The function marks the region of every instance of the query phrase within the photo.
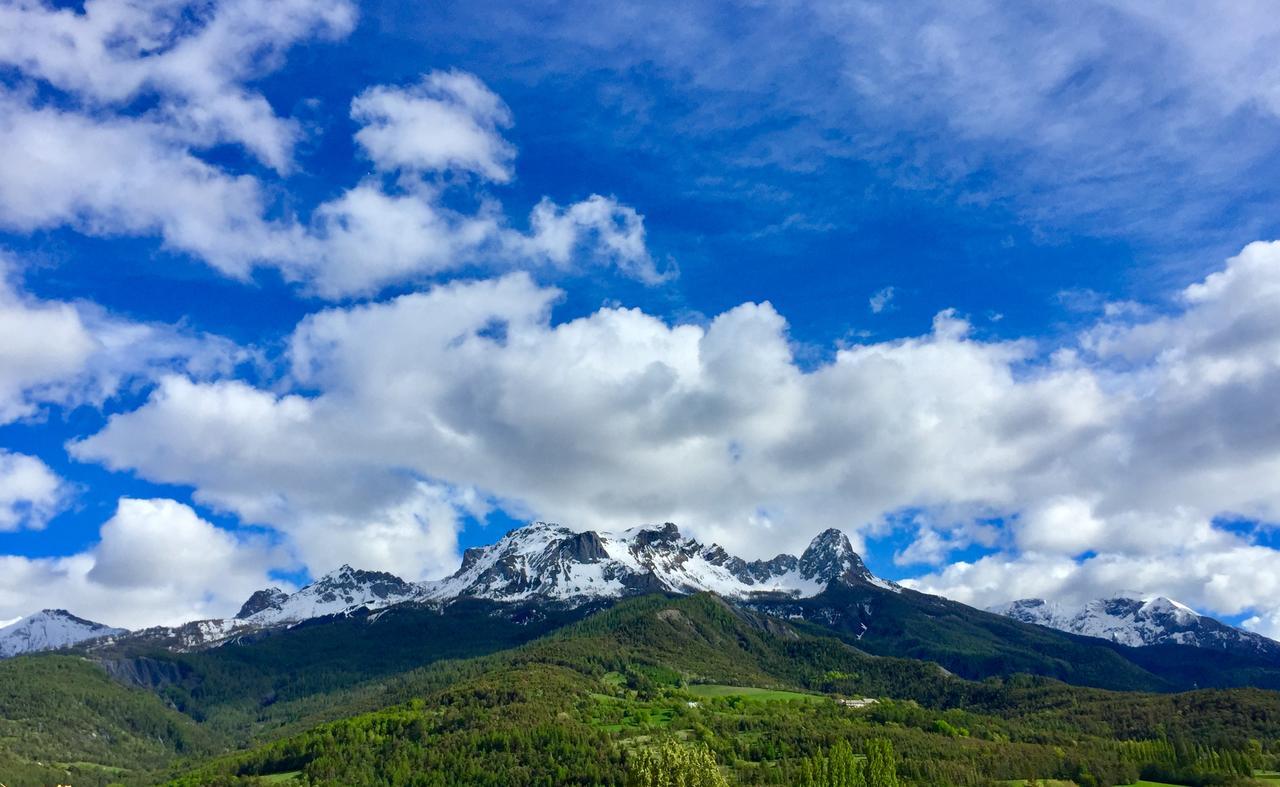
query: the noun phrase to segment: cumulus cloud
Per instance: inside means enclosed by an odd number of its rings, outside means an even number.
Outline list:
[[[643,218],[634,209],[599,194],[564,207],[545,197],[531,210],[527,231],[510,225],[496,200],[484,192],[467,192],[479,202],[474,211],[447,207],[447,193],[467,185],[438,175],[474,174],[480,181],[506,182],[512,178],[515,149],[500,133],[512,121],[505,103],[476,77],[467,73],[438,71],[426,74],[416,86],[374,86],[352,100],[351,116],[363,126],[354,137],[384,177],[367,179],[334,199],[317,206],[305,237],[291,241],[276,261],[288,277],[304,282],[324,298],[373,293],[385,285],[477,265],[523,268],[549,266],[564,270],[584,262],[615,266],[621,273],[654,285],[675,274],[673,267],[660,273],[646,246]]]
[[[49,388],[78,375],[86,364],[94,349],[94,342],[78,311],[71,304],[33,302],[21,297],[9,281],[8,261],[0,257],[0,334],[6,338],[0,345],[0,423],[5,423],[28,415],[35,411],[37,405],[30,392]]]
[[[635,309],[610,308],[558,325],[550,317],[559,293],[522,275],[445,285],[380,303],[319,312],[300,323],[289,342],[289,383],[308,395],[270,393],[239,383],[167,379],[138,411],[113,416],[103,431],[71,445],[73,455],[164,482],[193,485],[200,500],[245,517],[294,529],[330,510],[334,527],[355,534],[410,504],[422,483],[456,495],[512,502],[531,512],[588,528],[670,520],[749,555],[800,548],[815,530],[830,526],[880,533],[885,517],[904,510],[931,512],[949,527],[927,527],[902,560],[943,561],[951,550],[975,543],[1002,549],[974,574],[960,566],[921,580],[921,586],[976,600],[990,573],[1048,566],[1029,575],[1095,586],[1128,570],[1127,588],[1155,578],[1162,559],[1183,560],[1188,572],[1218,589],[1209,595],[1178,592],[1224,611],[1229,594],[1247,588],[1253,567],[1277,554],[1214,525],[1223,512],[1275,522],[1280,508],[1280,431],[1273,403],[1280,392],[1280,328],[1271,316],[1280,305],[1280,244],[1255,244],[1182,294],[1180,307],[1165,317],[1125,323],[1125,314],[1106,317],[1071,346],[1044,355],[1031,341],[980,341],[952,311],[939,314],[930,333],[919,337],[842,347],[828,364],[804,370],[792,355],[785,319],[768,304],[743,304],[701,325],[671,324]],[[989,586],[1009,594],[1020,585],[992,579]]]
[[[363,126],[355,135],[356,141],[380,169],[431,172],[451,170],[474,173],[489,180],[505,183],[513,177],[514,147],[501,136],[500,129],[512,125],[512,116],[504,102],[473,75],[457,71],[428,73],[418,85],[405,88],[375,86],[356,97],[351,106],[351,117]]]
[[[534,259],[543,259],[563,269],[573,263],[585,245],[591,256],[617,266],[621,271],[647,283],[656,284],[674,276],[676,271],[672,267],[659,271],[646,246],[643,219],[633,208],[620,204],[613,198],[594,195],[564,208],[545,198],[536,205],[530,216],[531,231],[528,235],[511,234],[506,237],[507,245],[517,257],[528,256]]]
[[[98,543],[84,552],[57,558],[0,557],[0,615],[23,615],[42,608],[64,607],[88,618],[114,625],[136,628],[233,614],[249,594],[269,583],[268,571],[277,557],[266,543],[242,540],[200,518],[190,507],[169,499],[146,500],[122,498],[113,517],[102,526]]]
[[[43,528],[48,519],[61,508],[68,494],[66,484],[43,462],[35,457],[0,449],[0,532],[14,530],[25,527],[35,529]]]
[[[124,118],[99,119],[51,108],[33,109],[11,96],[0,95],[0,145],[22,154],[0,158],[0,226],[24,232],[67,225],[92,236],[159,235],[169,249],[196,255],[230,277],[245,278],[259,259],[283,256],[305,239],[301,229],[265,220],[266,201],[261,184],[254,177],[233,175],[208,164],[167,137],[168,128],[146,119]]]

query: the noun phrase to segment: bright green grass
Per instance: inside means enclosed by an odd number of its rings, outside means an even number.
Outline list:
[[[826,696],[788,691],[715,684],[696,684],[688,687],[687,691],[692,695],[705,698],[738,697],[754,701],[792,701],[821,702],[830,701]]]
[[[302,773],[301,771],[292,771],[287,772],[261,776],[260,780],[269,784],[273,784],[289,782],[298,780]]]
[[[605,684],[616,690],[621,688],[626,685],[626,677],[621,673],[612,671],[605,674],[602,679]]]
[[[1038,780],[1038,784],[1044,787],[1074,787],[1076,782],[1056,780],[1042,780]],[[1160,783],[1149,781],[1139,781],[1123,787],[1175,787],[1164,783]],[[1012,780],[1003,783],[1011,787],[1023,787],[1027,784],[1025,780]]]

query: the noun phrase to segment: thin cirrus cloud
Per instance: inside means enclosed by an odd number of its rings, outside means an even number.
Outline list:
[[[634,130],[628,144],[675,148],[697,139],[697,155],[765,189],[776,170],[801,173],[817,182],[807,218],[816,227],[849,226],[858,216],[839,198],[840,179],[815,177],[847,160],[869,162],[902,189],[942,194],[963,204],[1001,206],[1043,233],[1091,233],[1140,243],[1200,274],[1247,239],[1274,233],[1276,133],[1280,128],[1280,67],[1271,55],[1280,32],[1280,19],[1268,2],[1143,3],[1120,0],[1037,3],[1033,8],[1012,0],[988,0],[959,4],[904,4],[863,1],[753,4],[667,2],[643,8],[577,2],[550,16],[536,3],[514,3],[500,19],[481,25],[464,9],[451,31],[521,55],[536,46],[540,57],[518,60],[531,83],[553,75],[608,72],[599,100],[644,107],[652,101],[648,85],[655,74],[679,99],[671,116]],[[1248,188],[1248,205],[1235,199]],[[848,199],[859,200],[857,181]]]
[[[1139,322],[1105,319],[1080,334],[1073,346],[1042,355],[1031,341],[983,341],[953,312],[939,314],[930,333],[912,338],[844,347],[828,364],[804,371],[791,354],[785,319],[768,304],[743,304],[701,325],[671,324],[635,309],[607,308],[568,323],[552,324],[549,309],[561,294],[518,273],[494,280],[453,283],[381,303],[323,311],[303,320],[289,341],[290,383],[315,395],[280,394],[237,383],[167,378],[140,409],[112,417],[102,431],[70,445],[73,456],[162,482],[192,485],[200,502],[277,526],[306,550],[303,524],[331,512],[330,540],[356,550],[367,527],[394,526],[388,514],[433,489],[442,521],[418,534],[445,544],[459,514],[478,501],[512,501],[530,511],[586,527],[680,520],[695,535],[750,554],[800,548],[816,529],[829,526],[875,531],[882,519],[907,508],[928,511],[957,524],[945,538],[922,524],[915,555],[942,562],[947,544],[984,543],[1000,551],[972,567],[961,563],[916,580],[917,585],[982,603],[1018,588],[1080,591],[1128,587],[1116,565],[1209,609],[1274,615],[1274,596],[1250,580],[1253,570],[1280,555],[1214,523],[1225,512],[1273,521],[1280,510],[1280,426],[1271,403],[1280,392],[1280,330],[1269,316],[1280,306],[1280,245],[1252,244],[1214,275],[1184,289],[1177,314]],[[1038,584],[1021,581],[1035,565],[1054,565]],[[989,531],[993,516],[1007,520],[998,538]],[[1161,577],[1164,564],[1182,565],[1183,573]]]

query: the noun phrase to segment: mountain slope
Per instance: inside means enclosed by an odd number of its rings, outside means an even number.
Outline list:
[[[1096,637],[1132,647],[1148,645],[1187,645],[1243,655],[1280,659],[1280,643],[1257,634],[1241,630],[1200,614],[1183,604],[1161,596],[1121,595],[1092,601],[1076,607],[1065,606],[1040,599],[1025,599],[994,607],[989,611],[1022,621],[1090,637]]]
[[[90,640],[126,634],[125,630],[82,619],[62,609],[46,609],[20,619],[0,630],[0,659],[28,653],[65,648]]]
[[[1116,694],[1030,678],[977,683],[956,678],[925,662],[870,656],[849,645],[757,613],[706,593],[680,598],[648,596],[623,601],[521,648],[461,664],[441,664],[417,674],[404,685],[404,704],[328,724],[212,762],[177,782],[184,785],[228,783],[301,771],[309,784],[625,784],[628,755],[663,734],[708,746],[734,784],[802,784],[803,759],[839,742],[888,737],[899,752],[904,785],[982,784],[1034,775],[1107,784],[1132,783],[1146,765],[1178,765],[1178,755],[1165,739],[1207,741],[1234,748],[1231,757],[1206,752],[1201,759],[1219,769],[1245,767],[1234,754],[1252,738],[1271,740],[1280,735],[1280,694],[1243,690],[1177,695]],[[834,696],[880,697],[872,707],[854,711],[834,701]]]
[[[192,719],[171,708],[154,693],[122,685],[86,659],[58,654],[44,653],[0,661],[0,782],[10,785],[153,783],[176,756],[204,754],[216,750],[215,739]]]
[[[710,591],[752,610],[833,634],[867,652],[931,660],[959,675],[976,679],[1025,672],[1103,688],[1166,691],[1198,687],[1251,685],[1280,688],[1280,647],[1210,651],[1168,642],[1136,649],[1024,622],[904,588],[873,576],[839,530],[820,533],[800,556],[780,555],[769,560],[744,561],[718,546],[683,537],[675,525],[646,526],[620,531],[575,531],[555,524],[533,523],[511,531],[492,546],[467,550],[459,570],[444,580],[412,584],[390,574],[341,567],[291,595],[273,587],[253,594],[235,617],[149,629],[87,644],[93,653],[195,652],[234,643],[258,641],[271,632],[383,615],[392,610],[417,609],[436,616],[461,603],[482,601],[507,610],[496,614],[534,619],[649,593],[683,595]],[[1226,637],[1234,630],[1203,618],[1196,629]],[[1173,606],[1173,617],[1187,613]]]

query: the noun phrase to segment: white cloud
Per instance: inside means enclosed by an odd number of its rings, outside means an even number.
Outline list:
[[[12,96],[0,96],[0,146],[24,154],[0,157],[0,225],[22,233],[66,224],[89,235],[159,235],[168,248],[196,255],[230,277],[246,278],[256,260],[283,256],[304,238],[299,228],[264,221],[265,199],[260,182],[247,175],[235,176],[206,163],[167,137],[169,128],[144,119],[96,119],[54,109],[30,109]]]
[[[12,452],[0,448],[0,532],[16,530],[23,527],[39,529],[62,507],[68,494],[67,486],[46,464],[36,457]]]
[[[510,181],[515,149],[500,133],[511,120],[503,101],[471,74],[435,71],[413,87],[373,86],[353,99],[351,115],[361,125],[355,138],[380,171],[312,209],[305,219],[281,209],[278,182],[208,163],[180,119],[164,112],[136,116],[40,106],[30,94],[0,90],[0,146],[24,154],[0,158],[0,227],[24,233],[66,225],[91,236],[158,236],[167,249],[199,258],[227,276],[248,280],[257,267],[272,267],[310,292],[329,298],[373,294],[384,286],[474,266],[513,268],[550,266],[562,270],[578,265],[614,265],[625,274],[655,284],[674,274],[674,267],[660,274],[646,249],[643,219],[635,210],[599,194],[563,207],[544,197],[531,212],[527,232],[510,225],[497,200],[481,189],[484,181]],[[449,192],[463,189],[469,209],[450,207]],[[239,46],[234,39],[219,33],[201,46]],[[132,89],[168,92],[146,77]],[[446,176],[475,172],[481,183]],[[90,90],[93,86],[71,79],[68,88]],[[300,8],[271,6],[280,13],[301,14]],[[18,66],[36,69],[41,62],[23,60]],[[305,29],[280,23],[300,36]],[[272,159],[287,155],[281,144]],[[229,81],[244,69],[231,69]],[[222,83],[205,87],[222,92]]]
[[[831,526],[872,533],[886,515],[905,510],[935,512],[934,521],[957,523],[905,551],[903,560],[934,559],[974,542],[1004,549],[983,571],[1045,564],[1067,576],[1084,564],[1098,567],[1083,576],[1103,581],[1102,566],[1156,567],[1164,556],[1199,555],[1196,576],[1211,582],[1214,610],[1250,581],[1231,556],[1263,561],[1275,551],[1250,546],[1212,523],[1225,512],[1275,521],[1280,512],[1280,426],[1273,404],[1280,395],[1280,324],[1269,318],[1280,306],[1280,244],[1250,246],[1220,273],[1184,291],[1181,309],[1166,317],[1126,323],[1127,313],[1106,317],[1074,346],[1043,357],[1032,343],[981,341],[954,312],[939,313],[931,333],[915,338],[843,347],[828,364],[803,371],[792,355],[783,318],[768,304],[743,304],[702,325],[671,325],[637,310],[612,308],[556,325],[549,310],[560,294],[521,275],[442,286],[382,303],[323,311],[301,322],[290,341],[291,383],[315,395],[276,395],[238,383],[201,383],[170,377],[138,411],[113,416],[103,431],[71,446],[72,454],[168,483],[192,484],[199,500],[293,532],[329,511],[334,531],[384,525],[413,500],[419,485],[480,492],[578,526],[610,526],[669,520],[751,555],[800,548],[816,529]],[[963,598],[966,573],[925,581]],[[1001,540],[990,531],[992,517],[1014,518]],[[455,525],[437,512],[443,530],[420,529],[422,544]],[[1101,562],[1079,564],[1072,556],[1090,552]],[[442,557],[419,573],[440,570]]]
[[[203,481],[195,496],[200,502],[236,513],[243,521],[270,524],[289,537],[286,546],[317,575],[349,561],[371,569],[392,571],[411,579],[441,577],[456,568],[460,510],[482,511],[482,505],[463,492],[423,481],[408,470],[344,453],[325,456],[335,448],[327,443],[316,403],[300,396],[278,396],[232,381],[200,386],[180,376],[165,379],[151,397],[149,406],[132,414],[132,428],[157,438],[164,433],[186,436],[149,444],[148,473],[158,477],[201,477]],[[82,457],[89,450],[76,444],[71,450]],[[116,437],[104,435],[100,447],[112,443]]]
[[[1098,543],[1106,528],[1105,523],[1094,517],[1091,504],[1076,497],[1053,497],[1033,505],[1021,515],[1015,526],[1019,548],[1028,551],[1041,551],[1063,554],[1077,554],[1090,549]]]
[[[379,169],[418,172],[434,172],[450,170],[474,173],[491,181],[506,182],[513,177],[514,147],[501,136],[499,129],[512,125],[511,113],[502,100],[474,76],[465,72],[436,72],[428,73],[418,85],[407,88],[375,86],[360,94],[352,101],[351,116],[363,126],[354,136]]]
[[[531,231],[529,235],[510,234],[507,239],[515,252],[546,260],[562,269],[571,264],[583,246],[587,246],[592,257],[615,265],[622,271],[646,283],[655,284],[675,276],[674,268],[659,272],[646,247],[643,219],[635,210],[607,197],[593,195],[586,199],[563,208],[545,198],[536,205],[530,216]]]
[[[19,0],[0,9],[0,62],[19,69],[23,74],[72,94],[91,109],[118,109],[147,94],[160,99],[148,115],[185,143],[204,147],[223,142],[240,143],[269,166],[283,171],[290,167],[292,148],[299,134],[295,123],[277,116],[264,97],[244,86],[245,82],[271,68],[292,44],[308,38],[344,36],[355,24],[355,6],[345,0],[286,0],[265,5],[247,0],[225,0],[212,4],[175,0],[152,2],[129,0],[88,0],[81,13],[69,8],[56,10],[33,0]]]
[[[21,298],[8,281],[9,275],[7,260],[0,259],[0,334],[6,338],[0,345],[0,423],[5,423],[28,415],[35,411],[37,405],[28,396],[29,391],[43,389],[80,374],[94,349],[94,341],[76,309],[71,304],[33,302]]]
[[[132,322],[112,315],[93,304],[37,300],[22,292],[13,280],[13,261],[0,255],[0,333],[5,339],[0,345],[0,424],[36,415],[43,405],[100,404],[131,383],[149,380],[165,372],[185,371],[198,378],[229,373],[236,364],[251,358],[251,354],[218,337],[195,334],[170,326]]]
[[[650,105],[654,73],[667,91],[661,122],[640,122],[617,131],[627,145],[679,150],[712,162],[684,187],[718,190],[724,182],[753,195],[775,187],[778,167],[803,175],[839,167],[847,159],[868,161],[900,188],[944,193],[966,205],[996,204],[1043,231],[1088,232],[1137,240],[1185,260],[1209,245],[1216,255],[1269,228],[1277,207],[1274,166],[1280,118],[1279,68],[1269,54],[1280,31],[1280,19],[1267,2],[1148,3],[1120,0],[1040,3],[1032,14],[1016,0],[937,4],[828,0],[818,2],[754,4],[730,26],[698,4],[663,2],[649,5],[642,19],[633,8],[574,5],[553,20],[531,9],[516,9],[499,21],[465,12],[449,32],[520,59],[530,82],[575,73],[609,74],[597,99],[630,108]],[[851,226],[850,202],[865,198],[865,179],[849,178],[848,199],[834,199],[840,178],[821,178],[813,191],[799,193],[768,220],[782,222],[800,201],[813,225]],[[547,41],[535,63],[525,63],[528,40]]]
[[[956,562],[938,572],[905,582],[916,589],[942,594],[979,607],[987,606],[1019,598],[1038,597],[1078,603],[1120,592],[1135,590],[1162,594],[1185,602],[1200,610],[1233,616],[1251,610],[1259,611],[1247,626],[1269,636],[1279,636],[1276,599],[1280,589],[1280,551],[1233,538],[1213,549],[1181,549],[1169,544],[1159,554],[1141,555],[1111,553],[1076,561],[1070,557],[1035,554],[988,556],[973,562]]]
[[[373,183],[365,183],[318,207],[314,215],[313,234],[306,243],[299,245],[284,264],[288,277],[305,283],[323,297],[338,298],[348,294],[371,293],[389,283],[416,279],[460,267],[470,261],[478,261],[480,252],[499,235],[499,218],[487,210],[475,215],[460,214],[443,207],[426,186],[409,194],[390,194]]]
[[[269,583],[268,570],[278,558],[266,544],[242,540],[202,519],[190,507],[168,499],[144,500],[121,498],[115,515],[102,526],[100,542],[84,552],[61,558],[32,558],[0,555],[0,615],[26,614],[42,608],[61,607],[100,622],[132,628],[234,614],[249,594]]]

